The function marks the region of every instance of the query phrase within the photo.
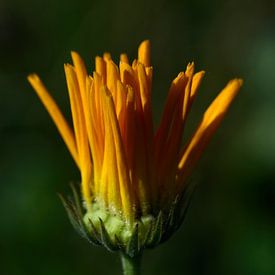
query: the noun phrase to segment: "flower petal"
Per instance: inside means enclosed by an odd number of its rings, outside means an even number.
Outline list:
[[[108,200],[111,207],[120,207],[120,200],[121,202],[121,208],[127,220],[130,222],[133,220],[133,195],[131,191],[130,182],[127,163],[119,126],[115,111],[114,103],[112,97],[110,93],[106,87],[102,87],[101,91],[102,91],[104,114],[105,134],[105,138],[104,159],[102,171],[102,184],[107,185],[106,189],[108,193]]]
[[[74,67],[70,65],[65,65],[64,67],[68,88],[71,106],[74,127],[76,135],[76,142],[79,154],[80,168],[81,168],[82,188],[83,195],[88,205],[91,201],[91,188],[90,184],[92,167],[89,147],[88,140],[87,132],[84,115],[83,107],[76,74]]]
[[[43,83],[40,79],[36,74],[32,74],[28,76],[28,80],[36,92],[45,107],[53,120],[58,130],[66,145],[78,167],[80,167],[80,163],[77,149],[74,134],[53,98],[50,95]]]
[[[178,183],[180,188],[189,174],[195,164],[214,133],[225,115],[230,105],[237,94],[243,82],[241,79],[235,79],[230,81],[224,89],[220,93],[208,108],[204,114],[203,118],[193,136],[183,151],[178,165]]]
[[[144,40],[140,45],[138,51],[138,61],[143,64],[143,65],[147,67],[150,66],[150,60],[151,56],[150,49],[150,41],[148,40]]]

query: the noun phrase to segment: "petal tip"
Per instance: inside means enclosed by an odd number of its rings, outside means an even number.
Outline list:
[[[30,73],[27,77],[27,79],[29,82],[37,80],[39,80],[39,78],[37,74],[35,73]]]
[[[240,91],[238,90],[242,87],[243,83],[243,79],[239,78],[235,78],[235,79],[230,80],[227,85],[227,87],[231,88],[233,90]]]
[[[151,48],[150,42],[149,40],[146,40],[142,41],[138,49],[138,60],[139,62],[145,64],[143,65],[147,67],[150,66],[150,46]]]

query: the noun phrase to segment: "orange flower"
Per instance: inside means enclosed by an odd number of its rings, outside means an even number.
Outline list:
[[[106,209],[112,214],[118,215],[129,224],[132,225],[143,216],[151,215],[156,216],[160,210],[168,207],[185,188],[186,180],[207,144],[220,123],[240,88],[243,80],[237,79],[231,80],[207,109],[197,129],[189,141],[181,149],[181,142],[185,123],[201,82],[204,76],[204,71],[194,73],[194,63],[188,64],[185,72],[181,72],[171,83],[159,128],[155,132],[153,127],[151,93],[153,69],[150,64],[150,41],[143,41],[139,47],[137,60],[130,64],[126,55],[121,54],[119,67],[112,60],[110,54],[105,53],[102,57],[95,57],[95,71],[89,75],[82,59],[76,52],[71,52],[73,65],[65,64],[65,71],[70,101],[73,124],[73,131],[70,127],[53,99],[38,76],[34,73],[27,78],[51,116],[81,173],[82,197],[86,203],[86,212],[93,212],[93,204]]]

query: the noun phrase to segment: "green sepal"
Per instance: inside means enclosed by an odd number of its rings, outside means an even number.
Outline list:
[[[167,217],[167,222],[161,242],[162,243],[168,240],[180,227],[184,221],[186,217],[187,211],[189,208],[195,189],[196,185],[194,184],[187,184],[184,191],[182,192],[181,196],[177,196],[173,202],[171,204],[168,216]]]
[[[124,251],[125,246],[121,239],[115,234],[115,240],[117,247],[119,250]]]
[[[68,215],[70,221],[74,228],[81,236],[85,238],[85,230],[83,230],[81,222],[81,217],[79,217],[77,210],[74,203],[69,199],[67,200],[60,194],[58,194],[65,209]]]
[[[96,241],[98,245],[101,245],[101,239],[99,234],[95,226],[91,220],[89,218],[90,232],[89,232],[87,228],[87,231],[92,238]]]
[[[128,224],[118,215],[113,216],[108,209],[98,206],[96,200],[93,204],[94,210],[86,211],[81,202],[77,191],[75,187],[71,185],[73,195],[73,199],[71,198],[66,199],[61,195],[59,195],[69,217],[71,223],[77,232],[91,243],[97,245],[101,245],[112,252],[119,250],[126,255],[133,258],[141,254],[144,248],[152,248],[169,239],[178,229],[184,220],[191,201],[191,198],[194,192],[194,185],[188,185],[182,193],[160,210],[157,214],[138,217],[132,226]],[[115,223],[110,223],[114,217],[117,219]]]
[[[70,221],[74,228],[78,233],[80,236],[86,239],[91,243],[95,245],[99,245],[100,244],[97,240],[97,239],[92,236],[94,235],[89,234],[85,224],[84,225],[82,213],[79,209],[77,205],[78,205],[76,200],[77,196],[75,198],[75,194],[73,191],[74,197],[74,203],[71,198],[65,199],[63,195],[59,194],[58,194],[65,209],[68,215]],[[71,189],[75,190],[74,188]]]
[[[137,222],[132,233],[132,235],[126,247],[126,254],[130,256],[130,257],[134,257],[138,254],[140,250],[139,243],[139,226]]]
[[[144,237],[142,241],[142,246],[144,246],[145,247],[148,242],[149,244],[152,232],[153,225],[154,221],[152,220],[148,225],[148,227],[144,234]]]
[[[176,226],[178,217],[179,202],[179,197],[178,197],[172,202],[167,215],[165,223],[165,228],[162,236],[161,243],[166,241],[166,240],[170,238],[170,237],[175,231]]]
[[[148,241],[146,244],[146,247],[150,248],[155,246],[160,243],[162,237],[163,231],[164,222],[163,219],[163,215],[162,211],[160,211],[154,224],[153,224],[149,240]]]
[[[99,231],[101,239],[101,243],[105,248],[111,252],[118,250],[118,247],[112,243],[111,239],[109,235],[101,218],[99,218],[100,223],[100,227]]]
[[[196,186],[195,184],[191,184],[187,186],[184,191],[183,194],[179,200],[178,204],[179,206],[175,209],[176,213],[177,218],[178,216],[178,221],[174,223],[174,227],[173,228],[174,232],[177,231],[184,221],[186,217],[187,212],[190,206],[194,192],[195,192]]]
[[[179,199],[177,196],[176,199],[173,201],[169,210],[167,225],[170,228],[172,228],[176,222],[175,219],[176,215],[175,214],[177,205],[179,201]]]
[[[70,183],[70,187],[72,191],[73,195],[73,197],[75,204],[78,214],[82,217],[83,215],[82,207],[81,206],[81,202],[78,195],[78,191],[76,189],[74,184],[72,183]]]

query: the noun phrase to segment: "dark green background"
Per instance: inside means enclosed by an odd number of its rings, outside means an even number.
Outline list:
[[[65,113],[69,116],[68,102],[62,63],[70,61],[69,52],[73,49],[81,53],[91,71],[93,67],[93,57],[106,51],[111,51],[116,61],[120,52],[128,52],[131,59],[135,57],[138,44],[144,39],[150,39],[152,43],[152,62],[154,66],[154,115],[157,122],[171,79],[193,59],[199,69],[205,69],[207,74],[189,120],[186,136],[191,133],[205,108],[229,79],[238,76],[244,79],[244,86],[226,118],[208,148],[193,175],[192,180],[199,183],[187,218],[180,231],[167,243],[152,251],[146,251],[143,263],[143,274],[232,275],[275,275],[275,139],[275,2],[266,0],[222,1],[197,0],[175,1],[125,1],[85,1],[59,0],[41,1],[1,0],[0,5],[0,215],[0,273],[6,275],[116,274],[120,274],[120,263],[117,255],[108,253],[102,248],[91,246],[74,232],[57,197],[57,192],[69,193],[68,182],[79,180],[79,174],[55,127],[26,80],[27,73],[35,71],[41,76]]]

